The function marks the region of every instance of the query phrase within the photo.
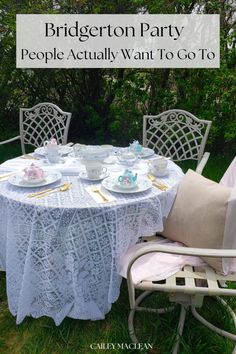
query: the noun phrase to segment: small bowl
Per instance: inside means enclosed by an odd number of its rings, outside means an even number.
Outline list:
[[[118,157],[119,162],[128,166],[132,166],[137,160],[137,157],[131,152],[125,152],[121,154]]]

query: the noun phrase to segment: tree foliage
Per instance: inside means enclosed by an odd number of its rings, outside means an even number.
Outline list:
[[[71,111],[73,115],[70,132],[70,139],[76,141],[89,141],[93,143],[111,142],[120,145],[126,144],[133,138],[141,139],[142,129],[142,115],[148,113],[157,114],[164,110],[174,108],[186,109],[200,118],[209,119],[213,121],[209,142],[211,150],[223,151],[223,149],[235,147],[236,133],[235,94],[235,36],[234,27],[235,13],[234,2],[230,0],[193,1],[187,0],[151,0],[147,1],[135,0],[128,1],[124,0],[79,0],[54,0],[26,1],[0,0],[0,126],[3,136],[5,130],[8,134],[17,129],[19,107],[26,106],[30,107],[38,103],[47,101],[57,104],[64,110]],[[215,69],[36,69],[16,69],[15,60],[15,38],[16,24],[15,17],[17,13],[62,13],[133,14],[141,12],[153,14],[160,13],[219,13],[221,18],[221,69]]]

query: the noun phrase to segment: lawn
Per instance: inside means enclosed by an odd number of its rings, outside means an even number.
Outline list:
[[[85,321],[66,318],[60,326],[56,327],[53,321],[49,318],[44,317],[39,319],[27,318],[20,325],[16,325],[15,319],[10,313],[8,309],[6,292],[5,275],[1,272],[0,285],[0,354],[54,354],[125,353],[137,354],[137,350],[117,349],[100,350],[90,348],[91,344],[107,343],[120,344],[130,343],[127,325],[127,321],[129,310],[128,296],[126,282],[122,282],[121,294],[117,302],[112,306],[112,310],[103,321]],[[172,312],[161,316],[150,314],[137,314],[137,333],[140,343],[153,343],[153,348],[149,354],[166,354],[170,353],[176,331],[179,308]],[[186,325],[181,345],[180,354],[230,354],[234,347],[231,341],[220,337],[204,327],[189,314],[186,320]],[[225,310],[212,299],[206,298],[201,313],[220,327],[232,331],[232,324]],[[204,173],[206,177],[219,181],[234,156],[229,155],[221,156],[211,156]],[[19,154],[19,146],[15,145],[0,147],[0,162]],[[149,299],[150,302],[166,303],[166,298],[160,295]],[[228,299],[233,309],[236,309],[236,300]]]

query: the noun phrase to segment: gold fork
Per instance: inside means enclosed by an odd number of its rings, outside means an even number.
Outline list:
[[[156,177],[151,174],[147,174],[147,177],[151,180],[152,184],[161,190],[166,191],[168,188],[168,186],[164,185],[166,184],[161,183],[156,180]]]
[[[101,195],[100,196],[104,202],[109,202],[109,201],[101,192],[98,188],[96,188],[92,189],[93,192],[99,194],[97,195]]]

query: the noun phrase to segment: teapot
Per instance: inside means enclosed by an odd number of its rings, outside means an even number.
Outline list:
[[[59,149],[59,145],[57,144],[57,140],[54,138],[49,139],[51,140],[46,141],[45,140],[43,145],[46,153],[49,154],[47,153],[52,153],[57,154]]]
[[[24,179],[28,181],[36,181],[40,182],[40,181],[44,180],[45,175],[43,170],[38,166],[37,166],[32,163],[30,166],[26,167],[23,171],[24,175]]]
[[[49,139],[51,140],[45,141],[44,142],[44,147],[47,147],[49,145],[54,145],[55,146],[56,145],[57,147],[58,144],[56,139],[54,138]]]
[[[137,174],[138,173],[134,174],[130,170],[126,169],[122,175],[118,177],[118,184],[123,187],[127,187],[128,188],[136,185],[137,183]]]
[[[131,143],[129,148],[130,150],[131,151],[136,154],[140,154],[142,151],[142,147],[138,140],[134,140],[132,144]]]

